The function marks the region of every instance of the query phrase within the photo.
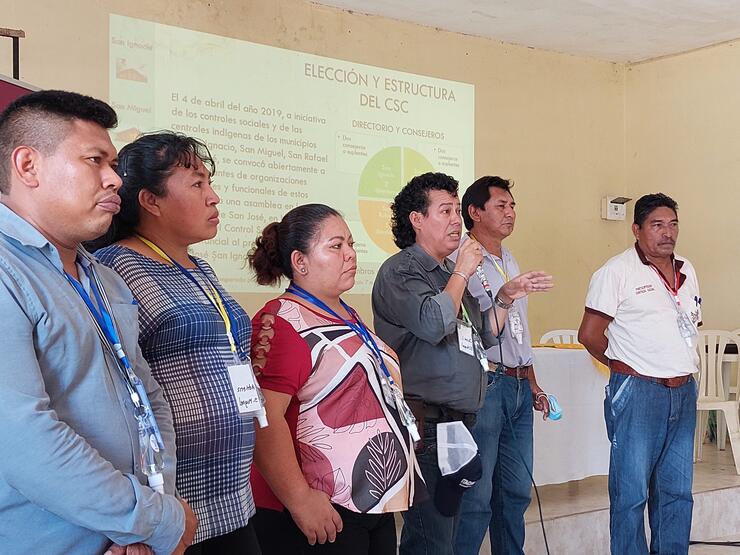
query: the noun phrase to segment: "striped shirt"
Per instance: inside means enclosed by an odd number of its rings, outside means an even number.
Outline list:
[[[202,286],[197,286],[176,267],[156,261],[120,245],[112,245],[96,252],[97,259],[119,272],[139,302],[140,348],[172,409],[177,447],[177,467],[176,484],[179,494],[189,502],[199,520],[195,543],[226,534],[245,526],[255,510],[250,484],[250,474],[255,436],[253,420],[239,415],[227,369],[233,360],[223,320],[204,293],[213,283],[236,320],[232,331],[239,347],[239,359],[248,360],[251,335],[251,322],[244,310],[220,285],[211,267],[204,260],[196,259],[198,269],[188,270]]]

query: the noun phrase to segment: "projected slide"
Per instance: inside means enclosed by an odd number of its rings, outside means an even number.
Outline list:
[[[217,238],[194,246],[193,253],[210,261],[230,291],[246,293],[261,291],[244,265],[246,254],[263,227],[300,203],[319,202],[333,206],[345,216],[355,239],[359,262],[355,293],[369,293],[378,267],[396,249],[392,241],[389,206],[397,191],[414,176],[431,170],[454,175],[464,187],[474,179],[474,89],[472,85],[357,64],[114,15],[110,18],[110,100],[121,120],[112,137],[119,148],[143,132],[170,129],[200,138],[210,147],[218,166],[213,184],[221,198],[221,225]]]

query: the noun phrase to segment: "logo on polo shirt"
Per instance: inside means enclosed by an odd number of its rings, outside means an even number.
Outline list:
[[[460,481],[459,486],[464,488],[468,488],[472,487],[476,482],[475,481],[471,481],[467,479],[464,478]]]
[[[652,284],[648,284],[640,286],[639,286],[635,288],[635,294],[638,295],[654,291],[655,290]]]

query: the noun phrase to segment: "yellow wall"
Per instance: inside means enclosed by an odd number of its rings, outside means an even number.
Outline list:
[[[740,89],[740,41],[632,66],[626,71],[625,120],[627,183],[632,196],[661,190],[678,201],[681,227],[677,251],[686,256],[696,265],[702,291],[705,328],[731,329],[740,328],[740,298],[736,281],[740,275],[740,116],[738,96]]]
[[[107,98],[108,74],[108,14],[114,13],[357,62],[472,83],[476,89],[476,174],[496,173],[514,179],[519,221],[513,236],[507,241],[523,268],[543,268],[555,274],[558,289],[546,297],[533,298],[530,311],[533,337],[550,328],[578,326],[590,273],[606,259],[631,244],[627,223],[606,223],[599,219],[600,198],[606,194],[636,194],[625,179],[624,124],[625,66],[553,53],[317,6],[301,0],[177,0],[0,1],[1,26],[25,29],[27,37],[22,44],[22,79],[42,87],[67,88]],[[0,72],[10,74],[9,44],[0,44]],[[255,311],[257,301],[245,299],[248,310]],[[367,315],[367,300],[354,300]],[[689,211],[681,213],[689,221]]]

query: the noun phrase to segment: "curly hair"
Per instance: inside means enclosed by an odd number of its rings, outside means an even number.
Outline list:
[[[416,235],[409,218],[411,212],[419,212],[426,215],[429,204],[429,191],[437,190],[446,191],[455,196],[458,196],[458,182],[452,177],[446,174],[429,172],[415,177],[397,194],[391,206],[392,215],[391,224],[394,242],[401,250],[415,243]]]

